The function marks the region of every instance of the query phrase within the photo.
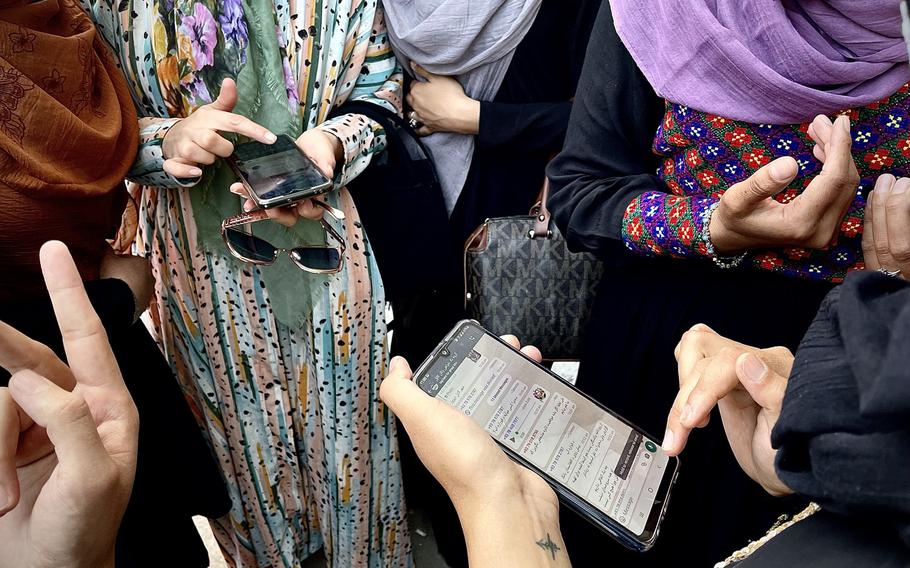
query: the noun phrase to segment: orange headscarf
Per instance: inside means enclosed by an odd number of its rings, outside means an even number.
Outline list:
[[[127,198],[122,181],[135,158],[138,146],[138,120],[128,87],[109,50],[89,18],[73,0],[0,0],[0,263],[4,273],[0,280],[0,300],[23,292],[23,287],[41,286],[37,265],[37,251],[43,241],[59,238],[70,245],[83,277],[95,279],[106,242],[118,225]]]

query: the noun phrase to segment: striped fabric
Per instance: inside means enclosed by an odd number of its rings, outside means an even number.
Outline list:
[[[312,309],[293,327],[275,318],[261,270],[203,250],[190,196],[198,188],[182,189],[161,171],[161,140],[171,124],[157,119],[184,116],[212,100],[212,77],[237,76],[254,53],[248,31],[253,23],[275,24],[284,74],[264,77],[260,89],[286,90],[289,106],[300,109],[302,128],[323,128],[344,142],[345,164],[339,164],[342,184],[359,174],[386,142],[380,126],[360,115],[347,115],[325,121],[331,109],[353,97],[400,111],[402,76],[387,41],[384,20],[375,0],[124,0],[80,0],[116,53],[131,85],[143,124],[143,144],[133,177],[146,185],[141,204],[140,251],[151,257],[157,282],[153,317],[164,350],[215,453],[234,502],[229,516],[213,521],[214,532],[231,566],[291,568],[322,547],[333,566],[410,566],[411,560],[394,419],[378,399],[378,385],[387,365],[384,295],[375,262],[346,189],[330,193],[326,200],[347,213],[345,271],[332,277],[298,273],[291,282],[278,282],[307,298]]]

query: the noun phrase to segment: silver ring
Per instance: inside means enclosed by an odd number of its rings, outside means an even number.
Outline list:
[[[898,277],[901,273],[902,271],[900,269],[892,270],[882,267],[880,267],[877,271],[881,273],[891,277]]]
[[[408,124],[412,129],[416,130],[420,125],[420,124],[415,118],[411,117],[408,122]]]

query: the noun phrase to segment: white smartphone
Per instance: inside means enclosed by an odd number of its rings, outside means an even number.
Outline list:
[[[679,468],[679,459],[666,454],[655,439],[601,405],[550,371],[531,360],[474,321],[458,323],[416,372],[414,379],[421,389],[455,407],[484,427],[511,458],[542,476],[555,490],[562,502],[630,549],[647,551],[655,542]]]

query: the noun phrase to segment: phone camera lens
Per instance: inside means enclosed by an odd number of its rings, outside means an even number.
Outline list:
[[[440,352],[440,355],[443,357],[448,357],[450,354],[449,350],[447,348],[443,348]]]

